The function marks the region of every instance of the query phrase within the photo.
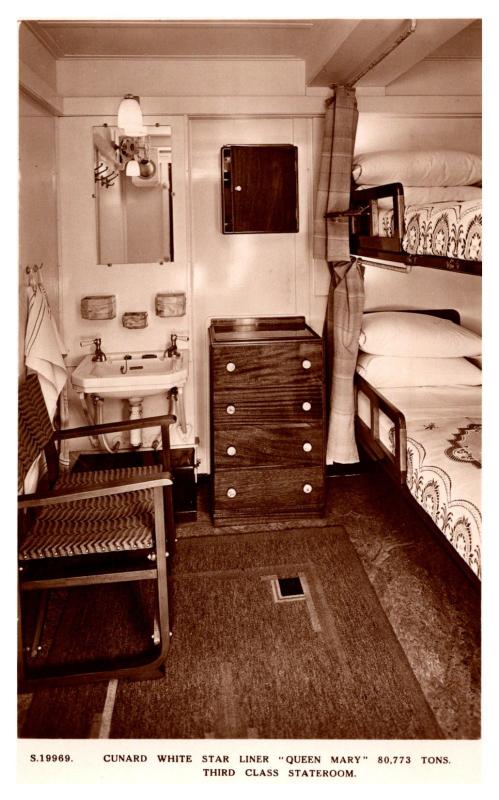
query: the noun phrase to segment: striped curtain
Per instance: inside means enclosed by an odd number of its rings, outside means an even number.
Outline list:
[[[327,260],[331,278],[324,328],[326,347],[327,388],[329,401],[329,421],[326,463],[355,463],[358,459],[354,428],[354,397],[353,380],[358,351],[358,343],[364,304],[363,268],[349,255],[349,224],[347,218],[325,219],[326,212],[347,210],[350,202],[351,168],[358,115],[354,89],[338,86],[327,103],[314,224],[314,258]]]

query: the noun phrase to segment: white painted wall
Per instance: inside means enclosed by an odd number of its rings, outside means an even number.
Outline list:
[[[297,59],[248,59],[242,58],[201,60],[184,58],[152,59],[99,59],[65,60],[58,62],[58,85],[60,93],[65,97],[91,97],[121,95],[132,93],[141,96],[155,95],[163,97],[215,96],[230,97],[259,95],[280,97],[304,94],[304,63]]]
[[[418,111],[404,115],[376,113],[364,113],[360,110],[356,140],[356,153],[366,153],[381,150],[408,149],[407,150],[448,148],[481,154],[481,118],[479,114],[469,115],[453,112],[446,115],[428,117]],[[362,98],[359,105],[362,110]]]
[[[21,92],[19,108],[20,114],[19,135],[20,189],[19,204],[20,218],[19,241],[19,331],[18,355],[19,375],[24,374],[24,343],[27,317],[26,266],[43,263],[43,280],[53,312],[57,317],[59,302],[57,192],[56,122],[50,113]]]

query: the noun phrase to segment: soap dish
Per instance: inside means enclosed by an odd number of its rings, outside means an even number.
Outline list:
[[[141,312],[127,312],[123,313],[122,319],[122,323],[123,327],[130,329],[139,329],[147,327],[147,317],[148,315],[146,311]]]
[[[96,295],[94,296],[86,296],[81,299],[81,315],[83,319],[96,320],[112,319],[116,317],[116,299],[115,295]]]
[[[172,317],[183,316],[186,311],[186,296],[184,292],[171,292],[167,293],[156,293],[155,304],[156,315],[160,317]]]

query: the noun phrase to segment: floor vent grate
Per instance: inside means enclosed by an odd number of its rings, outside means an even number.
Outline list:
[[[294,576],[295,577],[279,578],[273,578],[271,581],[273,594],[275,602],[281,602],[305,599],[305,594],[300,577]]]

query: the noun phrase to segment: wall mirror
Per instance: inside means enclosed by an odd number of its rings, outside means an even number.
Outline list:
[[[93,128],[95,192],[97,231],[97,251],[99,264],[137,264],[170,262],[174,260],[172,199],[172,126],[149,126],[145,128],[147,135],[135,138],[124,136],[121,129],[106,125]]]

